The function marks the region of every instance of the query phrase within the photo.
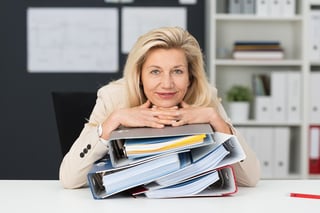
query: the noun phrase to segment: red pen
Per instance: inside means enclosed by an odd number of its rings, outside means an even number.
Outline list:
[[[304,198],[319,199],[320,199],[320,195],[312,194],[297,193],[290,193],[290,197]]]

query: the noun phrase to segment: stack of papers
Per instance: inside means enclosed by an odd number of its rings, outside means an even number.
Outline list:
[[[194,196],[220,196],[235,193],[237,189],[231,165],[244,159],[245,155],[236,137],[232,135],[214,132],[209,124],[195,124],[178,127],[167,127],[164,129],[140,128],[121,129],[114,132],[109,143],[110,150],[107,156],[94,164],[92,169],[88,174],[88,180],[91,191],[95,199],[103,199],[122,192],[126,192],[134,196],[145,196],[149,198],[187,197]]]
[[[200,176],[177,184],[166,187],[156,190],[149,190],[145,192],[145,195],[149,198],[164,198],[179,197],[183,197],[187,195],[190,196],[195,195],[199,193],[210,186],[213,183],[217,182],[219,179],[218,171],[214,170],[209,173],[204,175],[205,176]]]

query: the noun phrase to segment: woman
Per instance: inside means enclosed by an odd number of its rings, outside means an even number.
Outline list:
[[[107,141],[111,132],[120,126],[133,127],[143,127],[162,128],[166,125],[178,126],[195,123],[209,123],[215,131],[236,135],[247,156],[244,161],[233,165],[238,185],[247,186],[255,186],[259,179],[260,175],[259,163],[254,153],[231,124],[218,98],[216,89],[209,84],[205,74],[203,56],[199,45],[196,39],[186,31],[177,27],[167,27],[153,30],[140,37],[129,54],[122,78],[103,87],[98,90],[96,104],[90,117],[80,135],[62,161],[60,169],[60,180],[65,188],[78,188],[87,185],[87,174],[93,163],[104,156],[108,151]]]

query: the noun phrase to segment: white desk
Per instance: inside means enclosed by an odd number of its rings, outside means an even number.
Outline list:
[[[74,213],[107,213],[112,212],[127,213],[142,213],[146,212],[151,213],[158,212],[169,213],[173,212],[192,213],[239,213],[263,212],[274,213],[320,213],[320,199],[295,198],[289,197],[289,192],[311,193],[320,194],[320,180],[268,180],[260,181],[257,187],[253,188],[246,188],[240,187],[238,192],[232,196],[228,197],[202,198],[164,199],[155,199],[123,197],[111,198],[103,200],[94,200],[89,189],[89,188],[70,190],[63,189],[58,181],[38,181],[0,180],[0,212],[21,213],[29,212],[34,213],[46,213],[50,212],[59,213],[63,212]]]

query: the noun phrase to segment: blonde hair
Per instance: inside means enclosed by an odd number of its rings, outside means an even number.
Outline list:
[[[125,66],[123,75],[126,86],[126,91],[128,95],[128,103],[130,107],[137,106],[147,101],[141,86],[141,74],[142,66],[145,61],[149,51],[152,49],[159,48],[172,49],[170,48],[182,49],[185,53],[187,59],[190,78],[190,85],[184,99],[186,103],[197,106],[214,106],[214,102],[213,98],[215,98],[213,94],[205,72],[202,52],[198,42],[189,32],[179,27],[164,27],[155,29],[139,37],[129,54]]]

